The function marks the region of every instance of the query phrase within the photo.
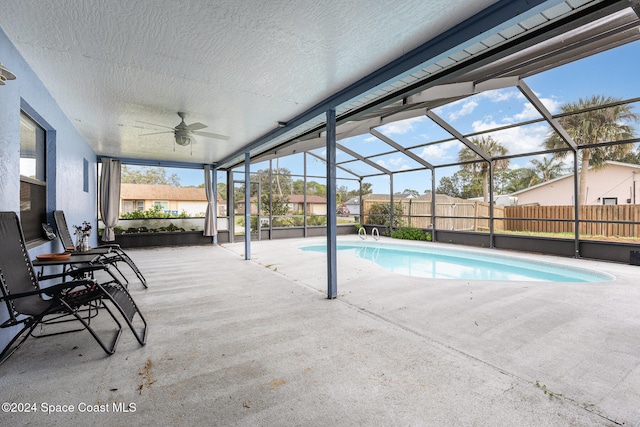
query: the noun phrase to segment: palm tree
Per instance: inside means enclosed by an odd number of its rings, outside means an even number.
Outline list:
[[[587,99],[580,98],[577,103],[567,103],[561,107],[561,113],[576,113],[557,119],[578,146],[630,139],[634,137],[634,128],[625,123],[639,120],[640,116],[634,113],[630,105],[619,105],[578,113],[580,111],[617,102],[620,99],[595,95]],[[621,144],[586,148],[578,150],[580,164],[579,177],[579,205],[585,204],[587,189],[587,174],[590,166],[597,168],[602,167],[607,159],[620,159],[633,150],[633,144]],[[545,142],[546,148],[553,149],[567,146],[563,139],[555,132],[550,134]],[[555,158],[562,158],[566,156],[567,151],[554,153]]]
[[[507,154],[507,149],[490,136],[479,138],[471,138],[470,141],[485,152],[488,156],[492,158],[496,156],[503,156]],[[485,202],[489,202],[489,164],[483,161],[481,162],[475,162],[462,165],[463,169],[469,170],[475,175],[480,174],[482,178],[483,198]],[[468,162],[478,160],[479,156],[472,150],[468,147],[464,147],[459,153],[458,160],[461,162]],[[509,163],[509,159],[493,160],[494,170],[504,170],[508,168]]]
[[[531,160],[533,174],[531,183],[529,185],[533,185],[554,179],[564,174],[567,168],[565,166],[557,157],[547,158],[549,157],[544,157],[542,161],[535,159]]]

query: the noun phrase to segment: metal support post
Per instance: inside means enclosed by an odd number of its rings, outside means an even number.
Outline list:
[[[393,231],[394,220],[395,212],[394,199],[394,195],[393,174],[391,173],[389,174],[390,180],[390,206],[389,221],[390,219],[389,228],[389,236],[391,236]]]
[[[331,109],[326,112],[326,148],[327,154],[326,158],[327,194],[327,276],[328,280],[327,289],[327,299],[333,299],[337,297],[337,241],[336,214],[337,210],[336,201],[336,162],[336,113],[334,109]]]
[[[580,237],[579,228],[580,224],[579,219],[579,213],[580,209],[579,202],[579,197],[578,166],[578,151],[576,150],[573,152],[574,156],[574,218],[574,244],[575,258],[580,258],[580,252],[579,241]]]
[[[234,202],[235,204],[234,195],[234,187],[233,172],[230,168],[227,171],[227,184],[226,188],[227,192],[227,213],[228,223],[229,243],[234,243],[235,229],[235,215]]]
[[[489,233],[490,243],[489,247],[494,249],[494,199],[493,194],[494,190],[493,179],[493,162],[491,159],[489,162],[489,204],[490,202],[489,211]]]
[[[214,166],[211,171],[212,175],[212,186],[213,194],[214,218],[216,230],[218,229],[218,225],[217,221],[218,217],[218,205],[217,198],[218,194],[217,187],[217,167]],[[213,238],[213,244],[218,244],[217,231]]]
[[[436,223],[435,225],[436,217],[436,180],[435,173],[436,171],[434,167],[432,170],[432,178],[431,187],[432,195],[431,206],[432,234],[431,236],[434,243],[436,240]]]
[[[304,238],[308,237],[307,225],[307,154],[305,151],[303,154],[303,165],[304,169],[303,178],[303,232]]]
[[[251,250],[250,246],[251,236],[251,212],[250,189],[250,152],[246,151],[245,154],[245,165],[244,163],[245,171],[245,216],[245,260],[251,260]]]

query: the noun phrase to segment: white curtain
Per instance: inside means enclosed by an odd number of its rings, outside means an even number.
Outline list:
[[[114,228],[117,224],[119,216],[120,195],[121,181],[121,160],[102,158],[102,167],[100,187],[100,211],[102,220],[105,226],[105,229],[102,238],[103,241],[107,242],[115,240]]]
[[[204,169],[205,179],[205,190],[207,201],[207,206],[205,215],[205,219],[203,235],[206,236],[217,236],[216,220],[217,214],[216,216],[215,204],[216,196],[212,187],[211,167],[207,164]]]

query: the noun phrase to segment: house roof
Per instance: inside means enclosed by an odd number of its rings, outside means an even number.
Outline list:
[[[509,195],[514,196],[542,187],[555,183],[562,180],[568,179],[573,177],[573,173],[564,175],[535,185],[512,193]],[[640,165],[633,164],[620,162],[616,161],[605,161],[603,167],[604,169],[608,166],[617,166],[629,168],[634,169],[640,171]],[[595,170],[595,167],[590,167],[589,170]]]
[[[326,204],[327,202],[326,198],[320,196],[312,195],[307,195],[307,203],[322,204]],[[291,203],[304,203],[304,195],[289,195],[287,200]],[[253,202],[257,200],[255,196],[250,199]],[[244,203],[244,200],[239,200],[238,203]]]
[[[198,187],[176,187],[169,185],[137,184],[123,183],[121,186],[121,199],[134,200],[163,200],[186,201],[207,201],[204,188]],[[217,200],[221,200],[219,194]]]
[[[324,204],[326,204],[327,201],[325,197],[318,196],[314,195],[307,195],[306,199],[307,203]],[[303,203],[304,201],[304,196],[302,195],[290,195],[289,198],[290,203]]]

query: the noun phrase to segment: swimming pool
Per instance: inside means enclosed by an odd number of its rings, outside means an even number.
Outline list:
[[[593,270],[543,261],[531,260],[521,257],[501,255],[492,250],[475,250],[440,247],[436,244],[409,245],[364,241],[360,242],[337,243],[338,251],[371,261],[392,272],[408,276],[444,279],[522,281],[579,282],[600,282],[613,280],[615,277],[609,274]],[[326,245],[312,245],[301,247],[303,251],[326,252]]]

